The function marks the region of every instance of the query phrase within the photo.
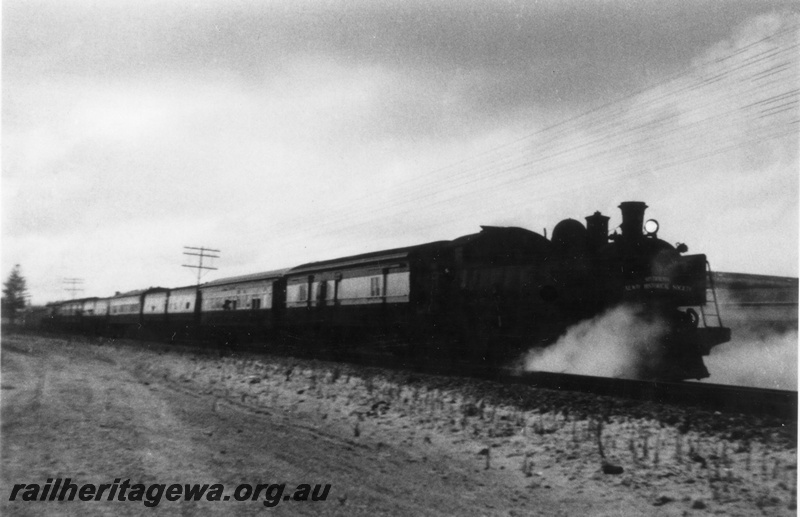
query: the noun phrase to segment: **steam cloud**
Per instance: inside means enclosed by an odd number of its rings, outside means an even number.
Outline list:
[[[798,382],[797,376],[798,358],[798,333],[795,318],[794,325],[788,326],[775,324],[768,326],[761,324],[755,325],[750,321],[739,321],[735,320],[725,323],[733,329],[731,342],[715,347],[704,361],[710,373],[710,378],[706,382],[786,390],[797,390]]]
[[[555,344],[547,348],[530,350],[524,359],[524,369],[530,371],[542,371],[610,377],[638,378],[650,371],[656,366],[660,358],[660,353],[657,344],[667,331],[667,326],[663,321],[646,319],[632,306],[618,306],[594,318],[579,323],[570,328]]]
[[[546,348],[530,350],[522,361],[526,371],[545,371],[609,377],[640,378],[656,369],[661,356],[657,344],[667,331],[665,322],[647,320],[631,306],[621,306],[569,328],[556,344]],[[713,348],[709,356],[703,358],[711,376],[702,382],[787,390],[798,390],[798,337],[796,305],[780,309],[776,308],[757,309],[737,305],[736,301],[731,301],[724,312],[726,325],[732,329],[732,341]]]
[[[717,290],[724,324],[731,328],[732,337],[731,342],[715,347],[704,360],[711,376],[705,382],[788,390],[797,390],[798,340],[797,283],[787,279],[776,279],[730,278],[739,282]]]

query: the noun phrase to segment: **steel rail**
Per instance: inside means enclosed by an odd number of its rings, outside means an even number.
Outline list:
[[[301,339],[302,345],[266,347],[262,345],[240,346],[224,350],[196,341],[189,340],[179,343],[150,343],[147,348],[181,351],[223,352],[229,354],[274,355],[348,363],[368,367],[375,367],[426,374],[484,379],[502,384],[518,384],[530,387],[562,391],[570,391],[630,400],[646,403],[665,404],[683,407],[693,407],[726,414],[740,414],[774,418],[796,426],[798,414],[798,391],[792,391],[688,381],[675,382],[602,377],[561,373],[521,371],[517,369],[503,369],[459,363],[444,364],[419,358],[414,361],[404,361],[390,355],[359,355],[355,350],[343,355],[331,353],[331,349],[315,343],[311,346]]]
[[[630,379],[612,378],[545,372],[530,372],[516,373],[510,371],[494,377],[496,381],[504,383],[520,383],[528,386],[559,390],[576,391],[646,402],[695,407],[722,413],[738,413],[779,418],[796,422],[798,413],[798,391],[792,391],[686,381],[682,382],[651,381]]]

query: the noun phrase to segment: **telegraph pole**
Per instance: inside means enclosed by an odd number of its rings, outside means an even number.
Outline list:
[[[80,278],[63,278],[62,282],[70,287],[65,287],[65,290],[71,293],[71,299],[75,299],[75,293],[78,292],[83,291],[83,287],[77,287],[83,284],[84,280]]]
[[[218,268],[204,265],[204,258],[219,258],[220,250],[213,249],[202,247],[192,247],[184,246],[184,250],[191,250],[182,252],[184,255],[195,256],[199,257],[198,264],[194,265],[187,264],[183,264],[182,267],[194,268],[198,270],[197,275],[197,286],[199,287],[203,270],[217,270]]]

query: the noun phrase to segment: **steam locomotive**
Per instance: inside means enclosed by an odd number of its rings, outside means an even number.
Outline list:
[[[556,225],[550,238],[522,228],[483,226],[480,232],[452,239],[304,264],[291,268],[211,281],[198,286],[147,289],[101,298],[88,298],[50,304],[49,324],[55,328],[117,336],[146,332],[152,335],[219,337],[228,343],[245,340],[266,344],[302,336],[323,337],[328,346],[345,348],[353,342],[376,343],[363,336],[395,336],[407,357],[496,366],[509,364],[531,348],[552,345],[572,326],[619,306],[629,307],[640,319],[659,322],[664,330],[648,348],[656,357],[656,370],[641,374],[673,379],[708,378],[702,358],[713,346],[730,340],[730,330],[721,324],[710,268],[705,255],[686,255],[686,245],[673,246],[658,238],[658,222],[651,220],[644,224],[645,202],[622,202],[620,231],[609,235],[608,217],[596,212],[586,218],[586,224],[567,218]]]

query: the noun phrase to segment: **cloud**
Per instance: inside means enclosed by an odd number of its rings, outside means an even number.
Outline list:
[[[217,71],[262,85],[279,76],[298,59],[319,59],[352,69],[377,66],[435,77],[440,83],[454,77],[466,78],[473,86],[462,91],[473,109],[489,117],[539,103],[565,102],[582,104],[639,86],[644,79],[656,79],[663,71],[682,67],[695,50],[722,38],[732,25],[782,3],[755,5],[751,2],[669,4],[657,3],[639,8],[623,4],[595,4],[577,1],[524,3],[516,2],[379,2],[359,1],[333,5],[319,2],[276,2],[264,3],[211,1],[195,4],[180,2],[132,2],[94,3],[22,2],[14,0],[6,3],[4,41],[5,68],[34,74],[121,77],[136,75]]]

